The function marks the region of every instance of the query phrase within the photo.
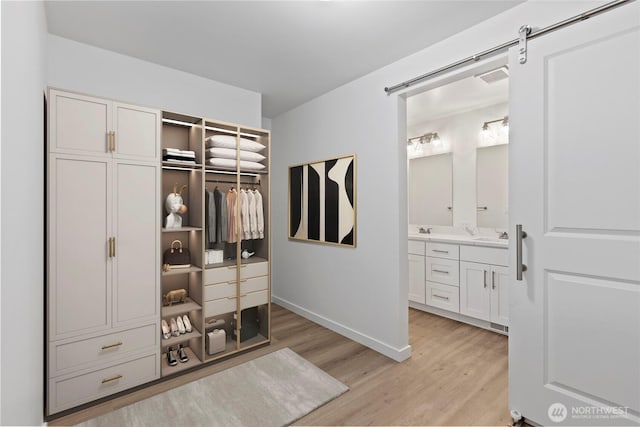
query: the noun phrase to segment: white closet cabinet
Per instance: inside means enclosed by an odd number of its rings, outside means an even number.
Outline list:
[[[110,157],[124,159],[155,161],[159,160],[160,111],[156,110],[68,92],[51,89],[49,93],[50,123],[50,150],[61,153]]]
[[[48,325],[48,381],[47,414],[52,414],[135,386],[159,378],[160,224],[160,165],[150,150],[141,150],[145,138],[158,138],[160,112],[136,107],[123,109],[114,102],[51,90],[49,94],[48,177],[48,279],[47,283]],[[142,137],[130,146],[122,139],[121,152],[105,152],[105,141],[109,142],[108,130],[114,110],[121,129],[130,129],[123,133]]]

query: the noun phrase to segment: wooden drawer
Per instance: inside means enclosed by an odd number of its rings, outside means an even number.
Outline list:
[[[455,260],[440,258],[426,257],[426,280],[452,286],[459,286],[459,261]]]
[[[489,264],[504,266],[508,266],[508,250],[505,248],[495,248],[476,246],[463,246],[460,247],[460,260],[466,261]]]
[[[250,292],[254,292],[268,289],[269,282],[267,276],[263,276],[259,277],[251,278],[241,282],[241,295],[243,295]]]
[[[100,363],[119,358],[129,353],[147,348],[157,347],[160,335],[157,324],[151,324],[145,326],[87,339],[69,342],[56,342],[50,343],[50,371],[49,376],[56,376],[66,372],[74,371]]]
[[[430,282],[426,282],[426,303],[427,305],[454,312],[459,313],[459,288],[455,286],[451,286]]]
[[[242,298],[240,302],[241,306],[241,309],[262,305],[268,303],[268,293],[267,289],[262,291],[252,292],[240,297]]]
[[[235,297],[237,292],[236,290],[237,286],[235,281],[228,282],[205,286],[204,300],[207,301],[217,300],[222,298]]]
[[[410,254],[421,255],[425,255],[425,241],[417,240],[408,240],[408,253]]]
[[[258,263],[242,264],[240,274],[241,278],[248,278],[268,275],[269,269],[268,262],[260,262]]]
[[[426,255],[432,257],[436,257],[443,258],[459,260],[459,246],[455,244],[442,243],[432,242],[426,242]]]
[[[55,413],[103,397],[116,393],[159,378],[159,355],[155,352],[142,357],[105,368],[76,375],[69,375],[49,380],[49,413]]]
[[[222,314],[226,313],[235,312],[237,308],[236,297],[229,297],[205,302],[204,307],[204,316],[205,318]]]
[[[237,265],[229,266],[220,267],[209,269],[205,269],[204,276],[204,281],[205,285],[233,281],[237,280],[236,270],[237,272]]]

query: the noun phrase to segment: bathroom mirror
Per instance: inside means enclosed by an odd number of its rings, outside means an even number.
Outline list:
[[[452,226],[453,218],[451,207],[453,191],[452,178],[452,153],[441,154],[415,158],[409,160],[408,180],[409,224]]]
[[[477,169],[476,173],[477,197],[477,226],[491,228],[504,229],[508,229],[508,145],[504,144],[487,147],[477,148]]]

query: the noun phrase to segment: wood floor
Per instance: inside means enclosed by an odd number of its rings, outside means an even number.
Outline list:
[[[498,334],[437,316],[411,309],[409,314],[412,357],[401,364],[394,361],[276,305],[272,305],[272,341],[271,345],[150,387],[49,422],[49,425],[72,425],[241,363],[286,346],[350,387],[350,391],[297,421],[295,425],[376,425],[380,426],[403,425],[487,425],[508,426],[511,421],[508,408],[507,337]]]

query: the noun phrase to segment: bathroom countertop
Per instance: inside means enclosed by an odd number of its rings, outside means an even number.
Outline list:
[[[459,244],[466,245],[490,247],[507,249],[509,241],[506,239],[501,239],[484,236],[476,236],[452,235],[433,233],[429,234],[423,233],[409,233],[407,237],[411,240],[420,240],[437,242]]]

